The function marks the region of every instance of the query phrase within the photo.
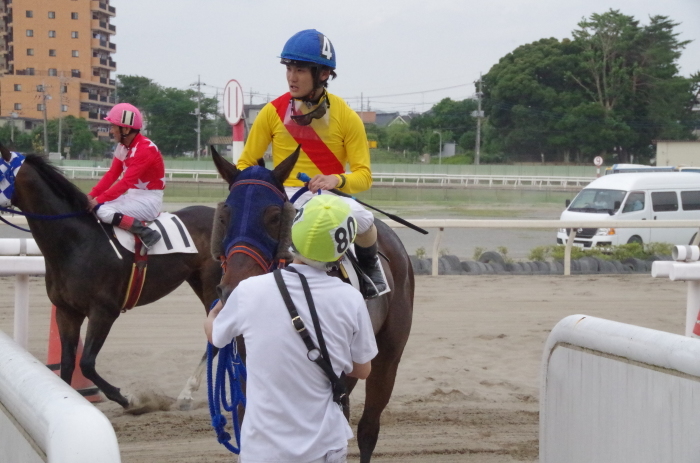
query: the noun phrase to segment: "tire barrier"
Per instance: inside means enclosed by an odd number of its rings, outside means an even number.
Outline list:
[[[482,254],[478,261],[470,260],[461,261],[456,255],[447,255],[439,258],[438,267],[439,275],[498,275],[502,274],[521,275],[564,275],[563,261],[546,262],[542,261],[507,262],[500,253],[489,251]],[[616,274],[649,273],[653,262],[658,260],[671,261],[671,256],[659,256],[651,256],[648,260],[633,258],[627,258],[622,261],[602,259],[598,257],[588,256],[571,261],[571,275]],[[409,256],[415,275],[431,275],[432,259],[421,259],[415,256]],[[502,263],[497,261],[499,257],[505,261]]]

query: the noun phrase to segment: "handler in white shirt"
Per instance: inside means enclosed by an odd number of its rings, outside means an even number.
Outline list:
[[[353,435],[340,407],[334,402],[329,379],[319,366],[307,358],[307,349],[292,323],[291,318],[272,273],[243,280],[222,307],[220,303],[212,309],[205,323],[205,331],[210,342],[217,347],[224,347],[240,334],[245,338],[247,375],[247,407],[241,433],[240,463],[333,463],[346,461],[348,439]],[[371,361],[378,352],[368,312],[361,293],[337,278],[328,276],[324,271],[327,265],[340,259],[354,239],[357,227],[349,206],[337,197],[330,195],[318,195],[308,202],[298,212],[292,228],[292,251],[295,257],[292,266],[307,278],[333,368],[338,377],[342,373],[364,380],[371,371]],[[295,306],[317,347],[318,342],[299,276],[283,270],[283,277]]]

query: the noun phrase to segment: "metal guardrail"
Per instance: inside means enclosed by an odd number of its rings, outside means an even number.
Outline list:
[[[433,174],[393,173],[381,173],[373,172],[373,179],[376,184],[409,185],[461,186],[510,187],[559,188],[582,188],[595,179],[594,177],[540,176],[516,175],[467,175]],[[201,178],[220,179],[217,170],[174,169],[165,169],[166,177],[170,180],[185,176],[197,181]],[[58,167],[71,178],[84,177],[95,178],[109,169],[104,167],[60,166]]]

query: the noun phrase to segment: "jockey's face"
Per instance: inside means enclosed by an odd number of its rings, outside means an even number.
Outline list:
[[[313,90],[313,76],[310,67],[302,67],[290,64],[286,66],[286,76],[290,93],[293,98],[303,98],[308,96]]]

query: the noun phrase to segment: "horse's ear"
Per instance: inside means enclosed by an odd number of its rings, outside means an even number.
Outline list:
[[[287,179],[292,171],[298,159],[300,153],[301,145],[299,144],[294,152],[278,165],[272,172],[273,176],[278,180],[280,184],[284,184]]]
[[[2,144],[0,142],[0,152],[2,156],[2,157],[6,162],[10,162],[12,156],[10,151]]]
[[[211,146],[212,154],[212,158],[217,169],[217,170],[224,180],[231,186],[240,172],[236,167],[220,155],[214,147],[215,146]]]

